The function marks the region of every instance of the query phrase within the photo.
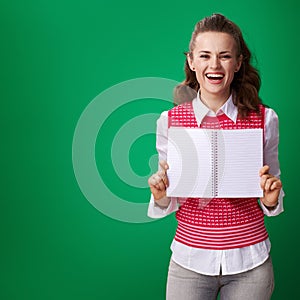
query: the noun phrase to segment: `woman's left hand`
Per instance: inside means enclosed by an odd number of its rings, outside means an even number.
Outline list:
[[[270,166],[265,165],[260,169],[259,174],[261,178],[260,185],[264,192],[264,197],[261,198],[261,200],[265,206],[270,207],[274,207],[276,206],[278,202],[278,198],[280,191],[282,187],[282,183],[281,180],[274,176],[268,173],[270,168],[268,167]]]

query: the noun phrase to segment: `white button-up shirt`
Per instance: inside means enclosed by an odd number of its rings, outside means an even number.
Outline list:
[[[172,253],[172,259],[178,264],[186,268],[205,275],[219,275],[221,269],[223,275],[236,274],[252,269],[262,264],[268,258],[271,246],[269,238],[264,241],[247,247],[224,250],[214,250],[190,247],[177,241],[173,240],[171,247]],[[279,138],[277,114],[271,108],[265,108],[264,144],[263,157],[264,155],[264,164],[270,166],[270,174],[280,178],[280,173],[278,155],[278,146]],[[198,93],[197,97],[192,102],[193,108],[198,126],[200,126],[202,121],[205,116],[213,116],[225,114],[235,123],[237,119],[238,111],[232,100],[232,95],[216,113],[212,111],[201,101]],[[157,122],[157,134],[156,145],[159,156],[159,160],[167,160],[167,150],[168,142],[167,138],[168,122],[168,112],[164,111],[161,115]],[[154,218],[161,218],[170,214],[178,209],[178,199],[175,197],[171,197],[169,206],[165,208],[158,206],[155,202],[153,196],[151,196],[148,211],[148,216]],[[283,211],[283,200],[284,192],[281,190],[278,203],[276,207],[270,210],[261,203],[262,210],[266,216],[275,216],[279,214]]]

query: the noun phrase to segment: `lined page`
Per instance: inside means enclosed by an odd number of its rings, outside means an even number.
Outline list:
[[[211,175],[212,169],[210,133],[207,131],[196,129],[177,127],[171,127],[168,131],[168,146],[167,161],[169,165],[168,176],[170,185],[167,190],[167,196],[184,197],[197,197],[201,195],[204,197],[211,197],[212,183],[212,177]]]
[[[241,130],[220,130],[218,133],[218,151],[219,155],[218,170],[218,193],[217,197],[225,197],[229,198],[242,197],[263,197],[263,192],[260,186],[259,170],[263,165],[263,133],[262,129],[243,129]]]

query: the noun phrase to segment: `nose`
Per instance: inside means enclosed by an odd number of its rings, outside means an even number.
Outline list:
[[[220,65],[220,60],[218,56],[217,55],[213,55],[215,56],[212,56],[211,61],[211,68],[213,69],[217,69]]]

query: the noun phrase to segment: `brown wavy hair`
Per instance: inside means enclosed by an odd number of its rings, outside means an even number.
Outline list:
[[[258,71],[251,64],[251,53],[245,42],[241,31],[237,25],[221,14],[214,14],[203,19],[196,24],[193,32],[189,46],[189,52],[184,53],[191,56],[195,46],[195,40],[199,33],[207,32],[209,31],[226,33],[231,35],[235,40],[237,47],[237,56],[242,55],[243,59],[239,71],[235,73],[234,78],[231,84],[231,90],[233,94],[233,100],[238,109],[239,114],[241,117],[245,117],[252,111],[259,113],[259,106],[262,102],[258,94],[261,84],[261,80]],[[195,72],[190,69],[187,58],[186,59],[184,69],[186,78],[182,83],[175,87],[174,94],[174,104],[176,105],[193,100],[195,97],[197,92],[200,88]]]

